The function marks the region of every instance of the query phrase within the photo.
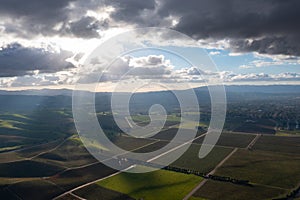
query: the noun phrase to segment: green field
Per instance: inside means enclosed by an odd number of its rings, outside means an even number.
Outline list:
[[[230,183],[223,182],[217,181],[209,180],[192,196],[206,199],[217,200],[221,199],[224,200],[243,200],[266,199],[271,199],[277,197],[279,197],[287,193],[287,191],[283,189],[272,188],[263,186],[256,186],[256,185],[251,187],[247,186],[243,186]]]
[[[260,137],[253,147],[254,150],[259,150],[275,152],[289,153],[294,154],[299,154],[300,156],[300,137],[294,136],[286,136],[288,137],[280,136],[270,136],[264,135]]]
[[[300,178],[300,155],[293,155],[276,153],[259,151],[252,151],[244,150],[240,149],[221,167],[217,170],[216,175],[224,176],[228,176],[232,178],[247,180],[253,183],[256,183],[288,189],[292,189],[298,185]]]
[[[160,170],[152,172],[142,174],[126,173],[122,173],[107,179],[101,181],[96,184],[101,186],[121,193],[126,194],[136,199],[153,200],[153,199],[172,200],[180,200],[192,190],[203,178],[197,176],[178,173],[165,170]]]
[[[134,115],[132,116],[131,116],[134,122],[135,122],[141,126],[145,126],[145,125],[149,124],[150,120],[149,116],[147,115]],[[175,125],[179,123],[180,123],[181,118],[175,115],[176,114],[170,114],[172,115],[167,115],[167,120],[166,118],[165,126],[170,126]]]

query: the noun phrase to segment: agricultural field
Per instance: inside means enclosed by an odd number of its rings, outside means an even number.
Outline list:
[[[170,165],[176,167],[194,170],[198,171],[202,173],[207,173],[214,169],[214,167],[230,153],[233,149],[234,148],[226,147],[214,147],[214,148],[205,158],[201,159],[198,156],[201,145],[193,144],[192,144],[188,150],[177,160],[173,163]]]
[[[218,140],[217,144],[215,145],[231,147],[246,148],[255,137],[255,135],[251,134],[247,134],[239,133],[241,134],[233,133],[229,133],[223,132]],[[202,137],[195,140],[194,143],[201,144],[203,143],[204,137]]]
[[[25,106],[18,111],[12,107],[7,110],[4,106],[0,112],[0,184],[0,199],[46,199],[51,199],[66,193],[60,200],[75,200],[83,198],[90,200],[99,199],[107,200],[157,199],[182,199],[204,179],[184,171],[177,172],[163,169],[153,172],[142,174],[119,173],[113,176],[117,171],[108,167],[95,159],[87,150],[76,133],[70,107],[62,107],[60,102],[55,103],[52,98],[50,106],[43,106],[35,105],[31,107]],[[286,119],[278,123],[287,113],[281,113],[269,106],[263,105],[259,102],[246,104],[230,104],[224,131],[212,151],[203,160],[197,157],[204,138],[204,135],[193,142],[187,151],[170,165],[177,168],[194,170],[206,174],[211,172],[217,179],[213,181],[210,176],[203,185],[190,199],[194,200],[213,199],[268,199],[284,197],[299,185],[300,175],[300,139],[297,135],[296,120],[291,121],[289,129],[285,128],[286,124]],[[134,138],[120,131],[114,122],[112,113],[108,110],[103,109],[97,113],[100,124],[112,142],[125,150],[141,153],[151,152],[160,149],[168,144],[177,133],[180,116],[177,108],[172,107],[173,111],[168,109],[167,121],[162,131],[149,138]],[[184,134],[190,134],[192,129],[199,128],[197,136],[205,134],[210,116],[209,106],[201,110],[202,120],[197,128],[194,122],[188,121],[183,124]],[[137,124],[143,126],[149,124],[149,117],[142,111],[136,111],[132,117]],[[249,180],[252,186],[238,185],[217,178],[223,175],[231,179]],[[90,141],[89,147],[106,151],[97,141]],[[192,117],[201,113],[191,111],[185,114]],[[291,118],[297,116],[296,106],[288,112],[294,113]],[[88,183],[90,184],[71,193],[67,192]],[[165,158],[163,154],[153,162],[159,163]],[[247,148],[252,141],[256,142],[251,148]],[[178,143],[172,143],[173,147],[178,147]],[[172,156],[177,150],[167,154]],[[119,162],[116,158],[111,162]],[[259,134],[258,140],[253,139]],[[274,123],[278,126],[276,130]]]
[[[0,113],[0,138],[4,142],[1,142],[0,147],[0,152],[4,152],[14,150],[16,150],[40,144],[47,143],[51,141],[60,139],[68,137],[74,129],[73,121],[71,119],[71,115],[67,112],[63,110],[46,110],[37,110],[32,112],[16,113],[11,113],[7,112],[3,113]]]
[[[145,139],[141,138],[137,138],[126,136],[117,136],[112,142],[121,148],[122,148],[126,150],[133,150],[149,144],[154,142],[152,141],[154,140]]]
[[[160,140],[164,140],[169,141],[173,139],[177,133],[178,129],[179,128],[168,128],[170,129],[163,130],[158,133],[152,137],[151,138]],[[187,135],[192,135],[194,133],[194,129],[193,131],[189,129],[185,128],[187,129],[182,129],[181,132],[182,136]],[[195,137],[200,135],[204,133],[205,132],[198,131]]]
[[[30,158],[35,157],[39,155],[47,152],[50,151],[54,150],[57,146],[61,145],[64,141],[63,139],[57,139],[59,140],[54,140],[47,143],[43,143],[38,145],[36,145],[26,148],[21,149],[15,152],[19,157],[26,158]]]
[[[101,186],[98,184],[92,184],[76,191],[73,193],[75,194],[86,199],[93,200],[105,199],[106,200],[133,200],[135,199],[125,194],[123,194],[119,192],[105,188]]]
[[[245,180],[249,180],[251,183],[255,183],[270,186],[279,187],[285,189],[291,189],[296,187],[299,182],[300,178],[300,155],[285,154],[279,153],[268,152],[260,151],[252,151],[240,149],[221,167],[217,170],[216,175],[229,177],[239,179]]]
[[[270,120],[263,120],[261,119],[256,121],[252,120],[246,120],[239,126],[234,129],[233,130],[233,131],[238,132],[254,133],[267,134],[274,134],[276,133],[275,128],[276,123],[274,121]]]
[[[78,168],[70,169],[51,177],[46,180],[50,181],[65,190],[69,190],[76,187],[88,182],[96,180],[112,174],[116,172],[116,170],[110,168],[101,163],[96,163],[98,164],[87,165],[89,166]]]
[[[127,195],[136,199],[141,199],[150,200],[154,199],[177,200],[181,199],[203,179],[197,176],[173,172],[165,170],[159,170],[153,172],[141,174],[127,173],[122,173],[101,181],[97,183],[99,186],[119,192]]]
[[[72,194],[68,194],[66,195],[62,196],[64,197],[59,198],[59,200],[79,200],[81,199],[76,197]]]
[[[96,162],[97,161],[86,149],[83,145],[78,136],[72,136],[61,144],[60,146],[49,152],[44,153],[40,155],[34,159],[42,162],[48,163],[59,166],[70,167],[76,167]]]
[[[158,150],[162,148],[168,144],[170,142],[166,141],[157,141],[154,143],[149,145],[133,151],[133,152],[142,153],[146,153]]]
[[[272,136],[264,135],[260,137],[253,147],[254,150],[258,150],[274,152],[285,153],[296,154],[300,155],[300,137],[296,136]]]
[[[193,196],[188,199],[190,200],[207,200],[207,199],[200,197],[195,197]]]
[[[300,136],[300,131],[298,130],[277,130],[276,132],[276,136]]]
[[[54,197],[63,192],[63,190],[54,184],[46,180],[44,180],[40,179],[40,180],[29,181],[25,181],[18,183],[9,186],[9,189],[13,194],[18,196],[19,197],[23,197],[21,198],[27,200],[36,199],[49,199]]]
[[[242,200],[265,199],[272,199],[278,197],[283,197],[288,191],[284,189],[268,187],[266,186],[255,185],[250,187],[251,186],[243,186],[230,183],[209,180],[197,191],[196,192],[191,199],[198,198],[208,199],[213,200],[217,200],[221,199],[224,200]]]
[[[22,196],[22,199],[29,199],[27,200],[36,199],[51,199],[59,195],[68,190],[91,181],[97,180],[98,179],[109,175],[115,172],[115,171],[107,167],[102,164],[96,164],[88,166],[81,168],[76,168],[62,171],[51,177],[47,178],[40,178],[35,180],[25,179],[19,181],[21,182],[15,181],[17,182],[8,186],[5,186],[3,190],[0,190],[0,194],[3,192],[12,191],[5,195],[10,195],[9,199],[15,199],[11,195]]]
[[[132,118],[133,121],[137,123],[137,124],[141,126],[145,126],[145,125],[149,124],[150,120],[149,116],[147,115],[133,115]],[[171,114],[166,116],[168,117],[167,118],[164,126],[166,127],[173,126],[180,123],[181,118],[175,114]]]
[[[2,163],[0,165],[0,177],[17,177],[15,178],[22,177],[45,177],[53,175],[64,169],[60,167],[40,162],[28,160],[23,160],[25,161],[18,161],[14,162]]]

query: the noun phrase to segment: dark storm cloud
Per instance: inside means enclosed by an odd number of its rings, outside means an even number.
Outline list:
[[[174,18],[178,20],[178,24],[172,27],[177,30],[197,39],[210,39],[210,41],[224,39],[228,39],[231,45],[231,49],[238,52],[251,51],[270,54],[282,54],[300,56],[300,28],[299,24],[300,18],[300,0],[294,0],[188,0],[184,1],[180,0],[85,0],[53,0],[49,1],[33,0],[24,1],[18,0],[0,0],[0,16],[6,33],[14,34],[21,37],[33,37],[39,35],[66,35],[76,37],[88,38],[99,37],[99,31],[108,28],[110,22],[115,26],[123,26],[124,24],[135,25],[139,27],[156,26],[170,27]],[[106,6],[111,6],[115,9],[110,13],[109,23],[108,20],[99,21],[95,18],[86,16],[87,9],[97,11]]]
[[[158,12],[163,18],[171,15],[180,17],[179,22],[174,29],[185,33],[197,39],[204,39],[208,38],[219,39],[230,39],[232,42],[232,49],[238,51],[256,51],[261,53],[274,54],[300,55],[300,28],[299,24],[300,18],[300,1],[296,0],[288,0],[284,1],[280,0],[230,0],[226,1],[220,0],[212,0],[208,1],[200,0],[191,0],[187,1],[175,0],[164,0]],[[253,39],[253,42],[250,41],[246,39]]]
[[[279,36],[281,37],[273,36],[264,36],[263,38],[255,39],[251,40],[251,41],[243,39],[239,39],[233,40],[230,43],[231,48],[235,51],[238,52],[249,52],[254,51],[258,52],[262,54],[282,54],[296,56],[300,56],[300,44],[297,42],[300,41],[300,37],[294,36]]]
[[[38,20],[46,22],[57,21],[63,20],[67,17],[66,14],[68,4],[71,2],[75,0],[53,0],[49,1],[33,0],[21,1],[23,0],[0,0],[0,11],[1,15],[5,15],[19,17],[25,17],[34,21]]]
[[[128,21],[132,21],[136,23],[139,22],[141,22],[140,17],[141,12],[145,10],[151,10],[155,8],[155,1],[153,0],[148,0],[144,1],[138,0],[125,0],[127,1],[121,0],[115,0],[113,1],[108,1],[105,3],[112,5],[112,6],[117,9],[112,13],[111,17],[112,17],[118,20]]]
[[[163,0],[155,1],[151,0],[147,1],[133,0],[126,1],[118,0],[114,1],[108,1],[116,10],[110,15],[114,20],[121,21],[136,25],[140,27],[147,26],[159,26],[161,21],[175,17],[177,18],[179,23],[173,28],[190,36],[196,39],[213,39],[218,40],[223,39],[227,39],[231,42],[233,51],[255,51],[260,53],[293,55],[300,56],[300,28],[299,24],[300,18],[300,0],[209,0],[189,0],[185,1],[179,0]]]
[[[30,48],[24,47],[17,43],[14,43],[0,49],[0,77],[9,77],[27,75],[33,74],[35,70],[39,70],[39,73],[53,73],[59,71],[66,70],[75,66],[65,60],[73,55],[69,52],[61,50],[59,53],[51,51],[46,50],[41,48]]]
[[[96,18],[92,17],[82,17],[80,20],[73,22],[70,23],[64,28],[66,33],[74,35],[75,37],[86,38],[94,38],[99,37],[98,29],[99,31],[103,26],[103,28],[107,28],[108,26],[108,21],[99,22]]]
[[[10,28],[6,32],[12,33],[16,32],[23,33],[23,36],[27,35],[29,37],[35,34],[41,34],[48,35],[53,34],[54,30],[52,28],[58,23],[66,21],[68,17],[68,13],[69,9],[67,8],[70,2],[74,0],[53,0],[49,1],[31,0],[26,1],[16,0],[0,0],[0,16],[5,17],[10,19],[6,25]]]
[[[4,18],[3,22],[6,33],[14,34],[21,37],[25,37],[29,38],[41,35],[49,36],[54,35],[66,35],[86,38],[99,37],[97,31],[102,26],[107,27],[107,22],[100,22],[96,19],[92,17],[84,17],[88,7],[82,6],[83,0],[53,0],[49,1],[33,0],[24,1],[18,0],[0,0],[0,17]],[[86,6],[90,6],[95,5],[87,2],[86,0]]]
[[[154,0],[106,0],[105,2],[106,4],[115,8],[115,10],[111,13],[110,17],[117,21],[121,21],[126,23],[130,23],[142,26],[142,27],[149,26],[157,26],[159,21],[163,20],[153,12],[157,5],[156,1]]]

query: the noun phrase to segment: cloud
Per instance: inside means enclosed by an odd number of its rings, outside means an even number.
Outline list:
[[[229,55],[227,56],[240,56],[244,54],[240,52],[239,53],[237,52],[231,52],[227,54]]]
[[[19,0],[0,0],[1,5],[0,9],[2,17],[3,16],[9,16],[22,17],[30,19],[35,21],[36,20],[42,20],[46,22],[52,21],[56,21],[64,19],[66,15],[68,9],[67,7],[70,3],[74,1],[75,0],[56,0],[44,2],[42,2],[38,0],[29,0],[24,3],[23,1]]]
[[[103,82],[115,82],[120,80],[139,79],[163,79],[167,76],[171,74],[173,67],[169,59],[165,59],[164,55],[152,55],[136,57],[130,56],[126,56],[120,57],[112,62],[109,66],[104,66],[100,59],[96,57],[90,59],[89,64],[84,65],[84,67],[79,67],[76,74],[80,76],[80,83],[94,83],[98,81]]]
[[[212,51],[208,53],[210,54],[208,55],[219,55],[220,53],[220,51]]]
[[[113,63],[109,69],[105,72],[107,77],[108,75],[113,76],[116,78],[121,78],[121,76],[125,74],[128,77],[137,77],[143,79],[152,79],[161,78],[165,76],[171,74],[173,67],[169,59],[167,61],[163,55],[149,55],[144,57],[139,57],[125,56]],[[115,76],[118,75],[118,77]]]
[[[294,33],[295,35],[291,35],[287,33],[288,34],[280,36],[274,35],[265,35],[259,38],[249,39],[234,39],[230,41],[230,47],[231,47],[233,51],[242,52],[257,52],[261,54],[276,54],[300,56],[300,46],[298,42],[294,42],[300,40],[300,30],[298,33]]]
[[[233,72],[224,71],[219,73],[220,76],[224,82],[262,82],[266,81],[270,82],[287,81],[300,81],[300,73],[292,73],[288,72],[286,73],[272,74],[260,73],[240,74],[233,73]]]
[[[35,48],[25,47],[17,43],[14,43],[3,47],[0,50],[0,77],[8,77],[28,75],[43,73],[52,73],[73,68],[75,66],[65,60],[73,55],[70,52],[62,50],[59,52],[57,52],[52,49]]]
[[[40,36],[55,36],[55,35],[76,37],[83,38],[90,38],[99,37],[98,31],[108,28],[108,23],[107,19],[97,19],[91,16],[87,16],[87,12],[89,9],[98,8],[101,4],[101,2],[95,3],[92,1],[68,0],[56,0],[44,2],[37,0],[29,0],[25,3],[20,0],[0,0],[1,7],[0,8],[0,16],[2,20],[0,23],[4,28],[4,33],[23,38],[32,38]]]
[[[271,59],[270,59],[263,57],[257,57],[260,59],[254,60],[246,64],[239,66],[240,69],[248,69],[253,68],[270,67],[279,66],[290,65],[288,66],[294,65],[298,65],[300,62],[300,60],[297,58],[290,59],[286,58],[278,57],[279,58],[274,57]]]
[[[249,69],[253,68],[253,66],[247,65],[240,65],[239,68],[242,69]]]
[[[298,25],[300,17],[300,2],[296,0],[286,1],[275,0],[271,1],[251,0],[253,1],[241,0],[230,0],[225,2],[221,0],[203,1],[205,0],[191,0],[187,3],[183,3],[179,0],[165,0],[162,5],[159,12],[162,16],[175,15],[180,16],[180,20],[175,29],[183,32],[197,39],[210,38],[220,39],[229,38],[231,47],[234,51],[241,52],[255,51],[260,53],[273,54],[300,55],[300,44],[294,41],[300,41],[300,30]]]
[[[116,21],[140,25],[143,24],[143,26],[153,26],[157,25],[158,21],[155,20],[155,13],[154,11],[157,5],[155,0],[139,1],[141,0],[116,0],[112,1],[110,0],[106,0],[106,4],[111,6],[115,9],[114,10],[110,15],[110,17]],[[162,21],[162,18],[158,18],[161,19]]]
[[[216,42],[222,40],[227,40],[232,51],[237,52],[250,52],[254,51],[263,54],[279,54],[300,56],[300,43],[294,41],[300,41],[300,35],[299,23],[300,15],[300,2],[297,0],[284,1],[280,0],[230,0],[225,2],[221,0],[213,0],[209,1],[201,0],[190,0],[186,2],[179,0],[160,0],[155,2],[154,0],[146,1],[133,0],[127,1],[118,0],[116,1],[107,1],[109,5],[113,6],[115,10],[111,13],[110,17],[114,20],[129,24],[133,24],[139,27],[152,26],[167,26],[184,33],[198,40],[207,40],[211,42]],[[173,23],[175,19],[176,23]]]
[[[132,57],[127,57],[128,60],[129,58],[129,65],[136,67],[151,66],[159,65],[163,64],[168,65],[170,64],[170,61],[166,60],[165,59],[163,55],[149,55],[145,57],[136,57],[138,58]]]
[[[72,35],[76,37],[83,38],[95,38],[100,37],[99,33],[98,31],[102,28],[107,28],[108,26],[108,22],[109,21],[105,20],[101,22],[97,20],[97,19],[93,17],[85,16],[78,20],[73,22],[71,22],[65,26],[63,31],[67,34]]]
[[[220,79],[224,81],[224,83],[245,82],[261,82],[266,81],[270,82],[283,81],[300,81],[300,74],[296,73],[289,73],[273,74],[259,73],[239,74],[232,72],[224,71],[218,72],[202,71],[196,66],[177,68],[167,59],[162,55],[150,55],[141,57],[125,56],[116,60],[108,69],[104,70],[100,82],[118,82],[120,79],[125,80],[143,79],[154,80],[165,83],[201,83],[208,82],[211,84],[220,83]],[[279,61],[272,61],[256,60],[247,65],[240,66],[240,68],[248,68],[268,66],[272,66],[276,64],[280,65]],[[91,76],[93,80],[99,77],[99,69],[98,69],[89,73],[84,80],[85,82],[89,82]],[[93,63],[97,61],[95,57],[94,59]]]
[[[108,73],[104,73],[101,78],[100,83],[109,84],[102,87],[109,87],[113,84],[126,83],[130,83],[135,84],[135,83],[144,80],[144,79],[153,80],[158,83],[169,84],[175,84],[179,88],[184,85],[189,84],[205,84],[205,82],[210,82],[208,83],[213,84],[216,78],[221,78],[225,84],[232,84],[236,83],[240,84],[247,83],[245,84],[254,83],[272,83],[276,82],[295,83],[300,81],[300,73],[289,73],[271,74],[261,73],[239,74],[228,71],[224,71],[217,73],[206,73],[205,81],[202,76],[198,74],[191,75],[187,75],[189,71],[193,71],[195,67],[185,68],[187,70],[174,70],[169,74],[164,75],[166,76],[159,76],[151,74],[154,71],[147,75],[144,70],[143,73],[132,74],[131,77],[127,77],[120,82],[120,76],[115,74]],[[28,75],[17,77],[0,78],[0,87],[19,87],[42,86],[65,85],[73,84],[77,82],[77,78],[76,73],[66,72],[56,72],[58,73],[46,74]],[[89,74],[86,78],[81,80],[80,83],[95,83],[90,81],[89,77],[93,77],[93,81],[94,80],[99,78],[99,73],[94,72]],[[132,77],[138,78],[139,79],[129,79]]]
[[[179,70],[176,70],[175,73],[178,74],[184,75],[187,76],[198,76],[206,74],[206,73],[201,70],[197,67],[192,66],[194,67],[189,67],[183,68]]]
[[[1,7],[0,8],[0,15],[4,20],[6,32],[10,33],[21,34],[25,37],[27,33],[31,36],[34,34],[41,34],[48,35],[53,33],[54,31],[52,28],[60,22],[64,22],[68,18],[68,14],[69,10],[68,5],[74,0],[70,0],[50,1],[44,2],[37,0],[29,0],[25,2],[18,0],[10,1],[12,0],[0,0]]]
[[[135,0],[106,0],[100,1],[88,0],[84,1],[80,0],[58,0],[43,2],[39,0],[29,0],[25,2],[18,0],[0,0],[0,16],[2,20],[0,24],[1,30],[8,34],[12,34],[16,36],[25,38],[36,37],[40,35],[48,36],[59,35],[86,38],[90,38],[99,37],[99,32],[105,30],[110,27],[122,27],[126,26],[147,27],[152,26],[169,27],[184,33],[198,40],[203,44],[207,43],[206,47],[212,44],[221,45],[231,49],[233,53],[250,52],[257,52],[261,54],[280,55],[287,55],[300,56],[300,30],[299,26],[300,12],[300,2],[297,0],[284,1],[280,0],[229,0],[225,2],[221,0],[213,0],[209,1],[201,0],[190,0],[186,2],[179,0],[149,0],[145,1]],[[94,15],[88,15],[88,13],[94,13]]]

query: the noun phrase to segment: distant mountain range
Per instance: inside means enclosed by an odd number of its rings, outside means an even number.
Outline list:
[[[72,90],[66,89],[43,89],[39,90],[35,89],[37,90],[26,90],[12,91],[0,90],[0,95],[24,95],[41,96],[59,96],[57,95],[71,96],[72,94]]]
[[[42,108],[56,109],[61,108],[72,108],[72,90],[64,89],[43,89],[41,90],[6,91],[0,90],[0,110],[5,111],[9,111],[32,110]],[[282,85],[260,86],[246,86],[226,86],[226,95],[228,103],[237,102],[243,102],[255,100],[270,101],[284,101],[284,102],[300,98],[300,85]],[[143,112],[145,108],[149,108],[154,104],[160,104],[167,108],[168,111],[176,110],[179,106],[177,99],[171,91],[157,91],[157,92],[135,93],[130,100],[130,106],[134,112]],[[96,99],[96,104],[97,110],[102,111],[110,110],[111,93],[100,92],[95,95]],[[210,105],[210,96],[207,87],[194,88],[195,92],[201,105]],[[178,92],[184,93],[187,91],[183,90]],[[84,92],[88,93],[90,92],[84,91]]]
[[[299,93],[300,95],[300,85],[262,85],[258,86],[244,85],[235,85],[233,86],[225,86],[226,92],[229,93],[263,93],[276,94],[285,93],[283,94],[292,93]],[[52,96],[57,96],[61,95],[66,96],[72,96],[72,90],[66,89],[42,89],[40,90],[28,90],[12,91],[0,90],[0,95],[21,95]],[[208,92],[207,87],[201,87],[193,89],[197,92]],[[152,94],[155,93],[163,93],[161,92],[151,92]],[[104,92],[100,92],[98,93],[102,93]]]

